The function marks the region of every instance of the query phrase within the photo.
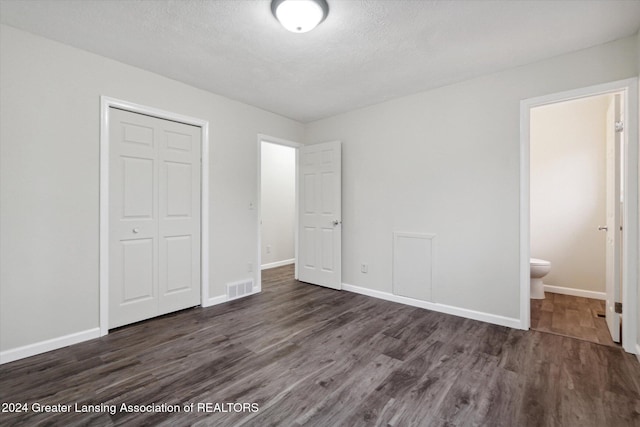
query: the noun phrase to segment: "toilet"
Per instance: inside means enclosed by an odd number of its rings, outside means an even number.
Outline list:
[[[551,263],[545,260],[534,258],[530,258],[530,299],[545,299],[543,277],[547,275],[550,271],[551,267]]]

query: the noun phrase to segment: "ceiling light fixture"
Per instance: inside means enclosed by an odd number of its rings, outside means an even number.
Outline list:
[[[295,33],[302,33],[310,31],[323,21],[327,17],[329,9],[326,0],[272,0],[271,7],[272,13],[281,24],[288,30]]]

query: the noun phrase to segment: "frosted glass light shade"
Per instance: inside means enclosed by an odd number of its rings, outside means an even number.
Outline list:
[[[328,11],[328,5],[325,0],[273,0],[271,6],[272,12],[278,20],[287,30],[297,33],[302,33],[310,31],[326,18]]]

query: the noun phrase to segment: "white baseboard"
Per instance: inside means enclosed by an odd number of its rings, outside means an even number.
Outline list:
[[[295,263],[295,259],[287,259],[289,260],[284,260],[271,263],[269,263],[261,265],[261,270],[264,270],[278,267],[293,264]]]
[[[204,308],[224,303],[230,301],[246,297],[252,295],[260,293],[262,289],[258,289],[254,287],[253,292],[244,295],[238,298],[231,299],[230,300],[226,294],[213,297],[209,298],[206,302],[203,302],[201,306]]]
[[[606,300],[606,292],[600,292],[584,290],[572,288],[563,287],[548,285],[544,285],[544,291],[552,293],[568,295],[581,297],[602,300]]]
[[[417,307],[448,314],[512,328],[521,329],[521,324],[520,319],[501,316],[447,305],[438,303],[429,302],[401,296],[396,295],[389,293],[342,283],[342,289],[348,291],[381,299]]]
[[[220,295],[215,297],[211,297],[209,298],[205,301],[203,301],[201,305],[203,308],[223,303],[228,301],[228,298],[226,294],[222,295]]]
[[[20,347],[0,352],[0,364],[8,363],[14,361],[36,355],[68,346],[100,337],[100,327],[91,329],[71,334]]]

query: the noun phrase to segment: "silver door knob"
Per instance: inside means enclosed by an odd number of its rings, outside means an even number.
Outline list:
[[[600,231],[608,231],[608,227],[606,226],[599,226],[598,229]]]
[[[335,220],[332,222],[334,226],[336,226],[340,224],[341,224],[341,220]]]
[[[135,234],[139,233],[140,229],[139,231],[139,228],[133,228],[132,232]]]

